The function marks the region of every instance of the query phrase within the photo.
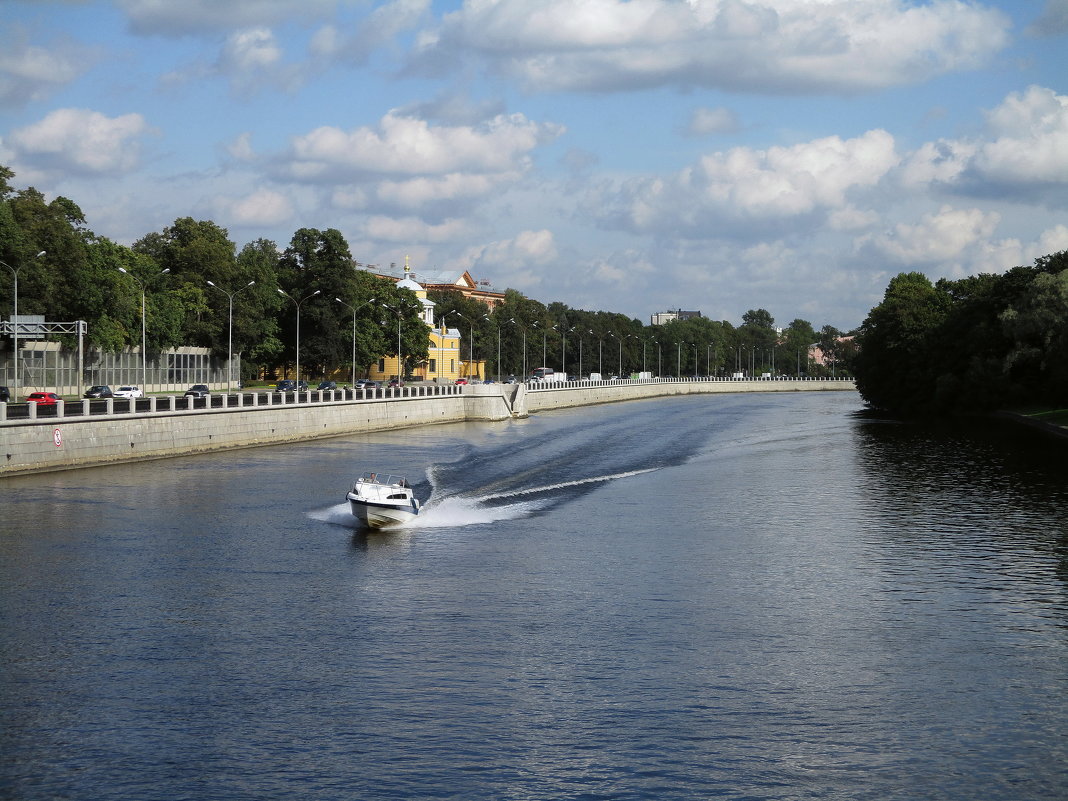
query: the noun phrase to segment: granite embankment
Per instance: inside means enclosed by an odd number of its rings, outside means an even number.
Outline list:
[[[415,386],[367,393],[251,393],[215,396],[207,403],[172,397],[142,399],[136,403],[87,401],[62,404],[56,409],[31,409],[25,418],[0,410],[0,477],[215,451],[443,423],[506,420],[549,409],[687,394],[856,390],[851,381],[737,381],[688,379],[628,381],[582,382],[536,385]]]

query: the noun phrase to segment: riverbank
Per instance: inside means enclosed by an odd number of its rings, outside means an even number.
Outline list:
[[[1013,422],[1045,435],[1054,440],[1068,444],[1068,409],[1050,409],[1046,408],[1036,409],[1023,408],[1014,410],[1003,410],[995,413],[995,417]]]

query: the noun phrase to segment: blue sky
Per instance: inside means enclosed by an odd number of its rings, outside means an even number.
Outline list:
[[[498,290],[513,287],[538,300],[639,317],[679,307],[738,324],[745,310],[765,307],[783,326],[798,317],[848,330],[859,324],[897,272],[916,270],[935,278],[999,272],[1068,246],[1068,0],[981,2],[878,0],[473,0],[467,2],[324,0],[3,0],[0,24],[0,162],[16,171],[15,185],[75,199],[95,233],[128,244],[185,216],[214,220],[239,245],[264,237],[284,248],[298,227],[339,228],[359,262],[382,265],[410,260],[416,270],[466,269]]]

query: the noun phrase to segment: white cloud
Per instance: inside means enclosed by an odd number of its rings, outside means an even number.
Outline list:
[[[999,214],[978,209],[956,209],[947,205],[935,213],[925,215],[918,224],[899,223],[891,230],[882,234],[862,237],[858,242],[861,248],[870,248],[892,262],[902,265],[954,264],[967,260],[970,253],[987,242],[996,230],[1001,218]]]
[[[224,67],[242,72],[253,72],[271,68],[281,60],[282,52],[275,39],[271,29],[260,27],[239,30],[230,34],[224,47],[221,61]]]
[[[289,155],[283,159],[280,171],[295,181],[341,183],[357,177],[378,176],[446,175],[455,172],[478,173],[510,173],[527,169],[530,151],[558,137],[563,129],[558,125],[533,123],[520,114],[500,115],[479,126],[434,126],[423,120],[390,112],[381,121],[378,128],[362,127],[347,132],[332,126],[325,126],[293,139]]]
[[[373,240],[407,245],[414,242],[426,242],[441,243],[460,240],[471,235],[471,231],[467,222],[459,219],[449,220],[439,224],[429,224],[417,218],[397,218],[381,216],[372,216],[363,223],[361,234]]]
[[[17,159],[43,171],[56,170],[78,173],[109,174],[129,172],[139,165],[140,140],[150,129],[140,114],[132,113],[112,118],[88,109],[65,108],[53,111],[40,121],[12,132],[5,142]]]
[[[251,132],[243,132],[233,139],[230,144],[226,146],[226,150],[231,157],[237,160],[246,162],[254,160],[255,154],[251,142]]]
[[[494,276],[496,283],[524,291],[531,290],[541,285],[545,276],[545,269],[553,265],[559,254],[553,233],[547,229],[522,231],[514,238],[494,241],[467,249],[452,266],[473,271],[477,274],[489,274]]]
[[[694,165],[670,177],[638,179],[624,184],[613,197],[603,192],[593,202],[591,212],[596,214],[601,206],[609,210],[601,215],[603,224],[639,232],[674,233],[684,232],[696,236],[741,233],[745,226],[780,225],[812,215],[845,209],[851,191],[875,186],[899,161],[892,135],[876,129],[851,140],[831,136],[787,147],[775,147],[764,150],[741,147],[704,156]]]
[[[692,112],[687,129],[687,133],[696,136],[724,133],[732,133],[738,131],[740,127],[736,114],[728,108],[718,107],[720,108],[697,108]]]
[[[315,33],[310,44],[310,51],[315,57],[325,60],[336,60],[351,64],[364,64],[372,51],[391,41],[400,34],[417,26],[430,10],[430,0],[391,0],[375,8],[350,34],[333,24],[325,25]]]
[[[244,197],[234,200],[221,200],[219,204],[222,217],[235,225],[250,227],[268,227],[277,226],[292,220],[294,213],[292,204],[287,197],[278,191],[267,189],[259,189]]]
[[[51,49],[30,45],[19,36],[9,32],[0,43],[0,106],[16,106],[43,99],[56,90],[77,78],[87,67],[90,59],[84,48],[70,43]]]
[[[117,4],[126,13],[132,32],[143,35],[182,36],[244,27],[276,23],[291,19],[308,20],[329,17],[339,5],[339,0],[180,0],[117,0]]]
[[[529,89],[538,91],[619,90],[665,85],[694,86],[765,92],[802,91],[863,91],[922,81],[943,73],[980,65],[1007,45],[1010,19],[999,11],[953,0],[936,0],[920,5],[899,0],[688,0],[546,0],[532,7],[526,0],[480,0],[444,17],[439,28],[423,32],[417,62],[437,71],[477,53],[494,73],[508,72],[520,77]]]
[[[1032,85],[1025,93],[1011,93],[1001,105],[988,114],[988,125],[997,138],[981,146],[974,165],[981,174],[991,180],[1004,183],[1068,183],[1068,96],[1057,94],[1052,90]]]
[[[517,172],[503,172],[494,174],[471,174],[453,173],[441,176],[429,177],[421,177],[398,181],[388,180],[381,182],[376,189],[376,195],[384,203],[401,208],[417,209],[432,203],[482,198],[488,195],[500,186],[518,181],[522,174]]]
[[[1009,94],[1001,104],[987,113],[987,136],[927,143],[909,157],[902,173],[904,184],[914,187],[935,184],[969,194],[987,195],[1025,190],[1061,190],[1060,206],[1068,202],[1068,122],[1068,96],[1058,94],[1047,88],[1032,86],[1023,92]]]

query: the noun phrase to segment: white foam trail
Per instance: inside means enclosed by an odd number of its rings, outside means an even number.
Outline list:
[[[346,501],[337,505],[318,510],[314,510],[307,513],[310,518],[332,524],[345,526],[351,528],[355,520],[351,513],[348,502]]]
[[[520,518],[528,515],[541,507],[536,501],[491,507],[480,506],[483,498],[472,498],[450,497],[432,505],[425,506],[417,517],[408,523],[409,527],[429,528],[465,526]]]
[[[639,470],[630,471],[557,483],[533,488],[509,491],[504,493],[481,496],[479,501],[495,500],[525,495],[537,494],[580,485],[602,482],[639,475],[653,471],[658,468],[648,468]]]

